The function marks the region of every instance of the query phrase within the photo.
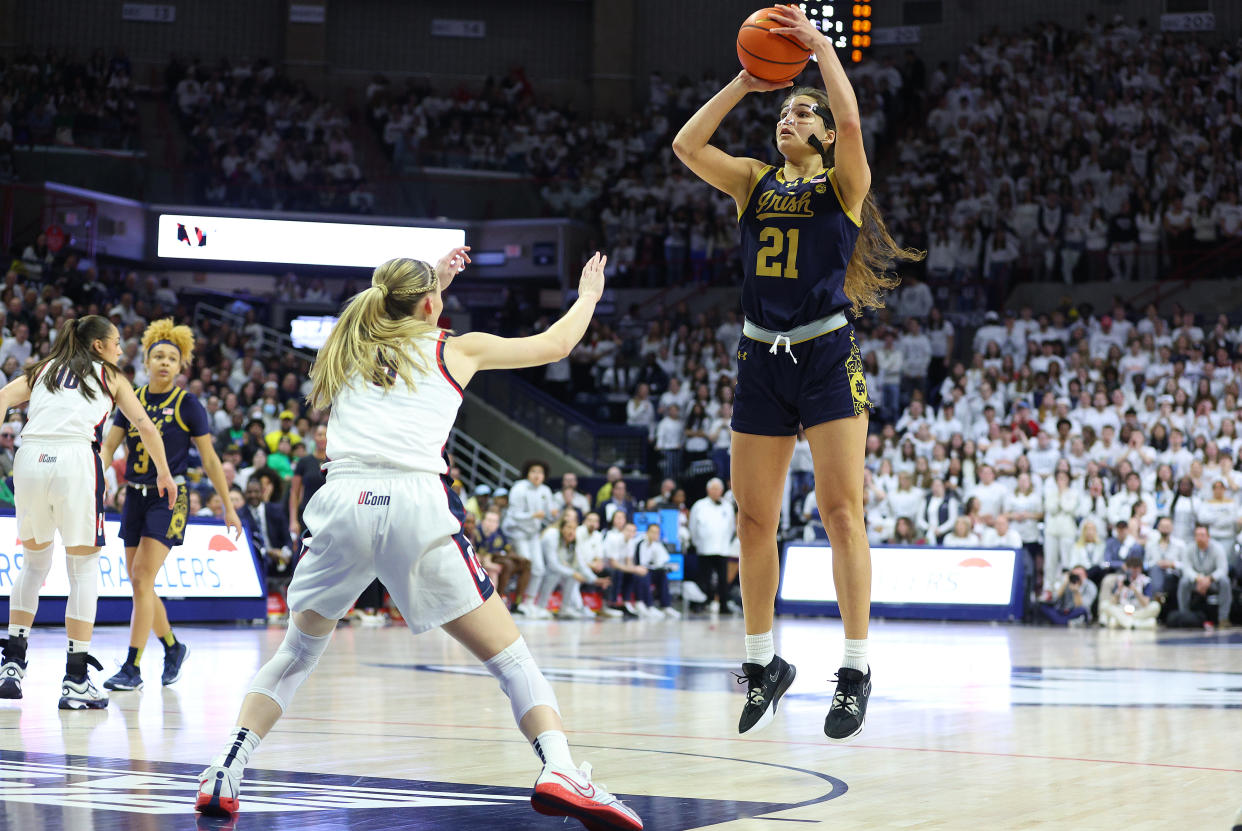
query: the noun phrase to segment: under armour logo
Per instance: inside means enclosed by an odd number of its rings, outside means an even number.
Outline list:
[[[737,359],[743,361],[747,359],[747,352],[739,350],[737,353]]]

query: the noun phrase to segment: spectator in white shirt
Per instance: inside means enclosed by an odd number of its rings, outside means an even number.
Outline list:
[[[898,486],[887,496],[894,519],[904,517],[914,520],[918,518],[924,506],[926,495],[923,489],[913,486],[914,477],[912,472],[902,471],[898,476]]]
[[[736,522],[733,507],[723,500],[724,486],[722,479],[713,478],[706,484],[706,495],[691,507],[689,523],[690,538],[698,559],[697,581],[704,594],[710,599],[709,611],[716,613],[722,608],[729,609],[728,555],[735,532]],[[716,581],[713,589],[712,583],[713,575]]]
[[[985,547],[998,548],[1009,548],[1024,551],[1021,537],[1018,531],[1010,527],[1008,519],[1003,513],[995,518],[994,525],[983,530],[980,539],[980,544]]]
[[[932,480],[930,492],[917,518],[917,523],[930,544],[935,545],[954,528],[960,509],[960,502],[955,495],[946,491],[944,480],[937,478]]]
[[[680,613],[672,606],[670,588],[667,571],[670,560],[669,553],[660,539],[660,525],[651,523],[646,529],[645,535],[639,541],[636,554],[636,559],[639,565],[647,569],[646,597],[642,599],[649,610],[649,617],[680,618]]]
[[[654,406],[650,398],[650,387],[645,383],[639,383],[635,389],[634,396],[627,401],[626,410],[626,424],[632,426],[639,426],[647,429],[649,441],[654,438],[656,420]]]
[[[683,447],[685,442],[684,423],[680,417],[680,406],[673,402],[664,411],[664,416],[656,425],[655,448],[660,454],[663,476],[675,479],[681,475]]]
[[[980,507],[979,514],[984,524],[992,526],[995,516],[1001,513],[1009,489],[996,480],[995,470],[988,464],[983,464],[978,469],[978,476],[979,480],[975,487],[967,492],[967,498],[973,497],[979,499]]]
[[[4,341],[0,348],[0,366],[10,357],[15,357],[19,368],[24,367],[31,357],[33,350],[33,345],[29,339],[29,327],[23,323],[18,323],[14,330],[13,337]]]
[[[941,546],[946,547],[963,547],[967,548],[980,546],[980,538],[973,530],[969,518],[960,515],[955,521],[953,530],[941,540]]]

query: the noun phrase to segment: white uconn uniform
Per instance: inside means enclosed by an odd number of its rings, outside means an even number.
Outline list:
[[[52,542],[58,529],[65,547],[104,545],[103,510],[104,478],[98,451],[104,425],[113,408],[113,399],[104,377],[102,364],[95,361],[90,378],[79,379],[65,368],[56,373],[54,392],[48,389],[42,375],[34,382],[29,400],[28,421],[22,432],[22,444],[15,456],[13,470],[15,508],[19,539]],[[95,393],[93,400],[88,400],[79,388],[82,383],[90,384]]]
[[[443,361],[444,332],[435,339],[421,339],[409,348],[417,350],[429,372],[416,376],[413,392],[399,378],[386,390],[358,378],[339,393],[332,406],[328,427],[327,482],[309,501],[304,516],[309,539],[288,590],[289,607],[296,611],[312,611],[331,619],[343,618],[360,593],[378,576],[415,633],[440,626],[480,606],[495,590],[460,528],[464,510],[448,479],[444,449],[462,399],[461,387],[451,378]]]

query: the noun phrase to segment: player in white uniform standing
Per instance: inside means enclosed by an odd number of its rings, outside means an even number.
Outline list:
[[[461,531],[462,505],[450,487],[443,450],[459,408],[463,388],[479,370],[541,366],[565,358],[583,336],[602,292],[605,258],[597,253],[582,270],[578,299],[562,318],[541,334],[512,340],[475,332],[451,338],[436,326],[442,310],[441,292],[469,260],[464,247],[447,254],[435,267],[413,259],[393,259],[375,269],[371,287],[351,299],[311,368],[311,406],[329,408],[327,481],[305,508],[305,525],[311,535],[287,593],[292,618],[283,644],[256,675],[225,749],[201,775],[196,809],[206,814],[229,815],[238,811],[238,785],[251,753],[276,723],[325,650],[338,621],[373,578],[381,579],[414,634],[440,626],[481,660],[509,698],[516,722],[544,764],[531,799],[540,814],[575,817],[591,828],[642,829],[638,816],[591,779],[591,766],[573,764],[554,693],[537,666],[503,602]]]
[[[150,455],[158,470],[158,491],[172,503],[178,491],[168,467],[158,431],[115,362],[121,354],[118,330],[105,317],[91,315],[67,322],[61,329],[49,356],[33,364],[0,391],[0,415],[29,399],[28,418],[13,468],[16,520],[23,550],[22,567],[14,581],[10,601],[9,627],[0,668],[0,698],[21,699],[21,683],[27,667],[26,650],[41,588],[51,567],[55,531],[59,531],[66,550],[69,587],[65,623],[70,644],[59,709],[99,709],[107,706],[107,697],[89,680],[88,664],[102,670],[100,663],[88,654],[98,597],[99,551],[104,543],[103,474],[98,452],[103,428],[115,402],[153,449]]]

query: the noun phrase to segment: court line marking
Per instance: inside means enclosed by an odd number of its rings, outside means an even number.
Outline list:
[[[832,787],[826,794],[799,802],[782,804],[769,813],[776,813],[811,806],[839,798],[849,791],[849,785],[843,780],[819,771],[766,761],[680,751],[610,745],[596,745],[575,743],[574,748],[604,749],[616,751],[652,753],[727,761],[772,767],[809,775],[827,782]],[[386,732],[378,737],[425,739],[435,741],[450,741],[520,743],[528,744],[525,739],[507,738],[493,738],[481,739],[453,736],[397,735]],[[288,731],[293,735],[359,735],[356,733],[341,733],[330,731]],[[805,822],[818,822],[818,820],[786,820]],[[716,799],[707,797],[686,797],[694,799]],[[767,813],[748,818],[767,817]]]
[[[1242,769],[1111,759],[1103,759],[1049,755],[911,747],[852,744],[851,748],[858,749],[934,753],[957,755],[1063,761],[1215,772],[1242,773]],[[771,744],[791,746],[807,746],[828,749],[833,747],[826,742],[770,739],[745,739],[722,736],[691,736],[671,734],[581,729],[567,729],[568,734],[587,734],[644,738],[661,738],[717,742],[737,742],[751,744]],[[439,727],[449,729],[467,729],[496,730],[496,726],[408,722],[353,720],[305,716],[283,716],[281,721],[305,721],[363,725],[421,727]]]

